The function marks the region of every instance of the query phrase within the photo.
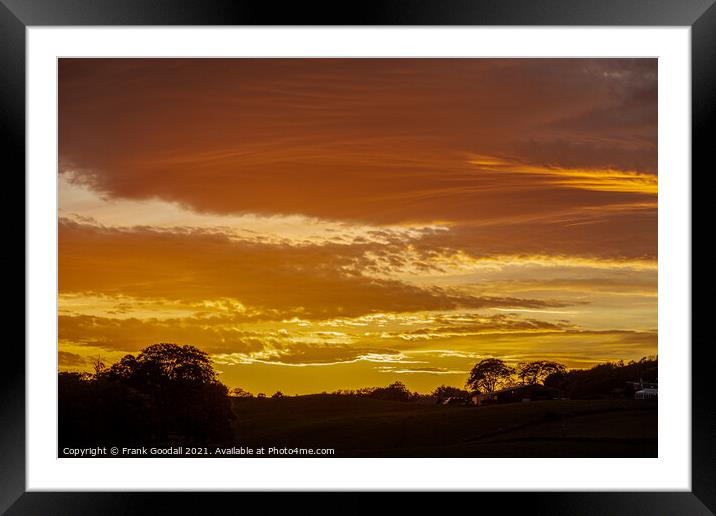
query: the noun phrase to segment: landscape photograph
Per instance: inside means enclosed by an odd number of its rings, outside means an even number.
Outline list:
[[[63,58],[58,60],[58,330],[57,357],[58,457],[330,458],[413,457],[658,457],[658,260],[657,59],[415,58]]]

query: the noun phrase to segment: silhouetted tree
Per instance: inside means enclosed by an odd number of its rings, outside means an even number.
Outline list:
[[[372,398],[377,399],[396,401],[411,401],[415,396],[402,382],[397,381],[385,387],[372,388],[368,396]]]
[[[552,374],[560,374],[565,372],[566,370],[565,366],[556,362],[543,360],[542,361],[520,362],[516,367],[515,371],[517,376],[522,384],[532,384],[543,383],[546,378]]]
[[[273,398],[282,398],[284,396],[282,392],[281,391],[277,391],[270,397]]]
[[[100,355],[97,356],[97,357],[92,363],[95,376],[99,376],[100,375],[105,371],[106,367],[106,365],[102,359]]]
[[[457,397],[464,398],[468,397],[470,394],[468,391],[458,388],[450,386],[442,385],[434,390],[431,394],[433,396],[439,398]]]
[[[226,387],[218,381],[208,354],[192,346],[180,346],[173,344],[156,344],[142,350],[138,356],[127,355],[109,368],[95,367],[95,375],[59,374],[60,440],[74,444],[107,443],[138,445],[149,443],[167,442],[176,439],[199,443],[230,439],[230,421],[233,417]]]
[[[656,382],[658,377],[658,359],[645,357],[637,361],[631,361],[627,363],[620,361],[600,364],[589,369],[575,369],[564,372],[557,372],[550,375],[544,380],[544,385],[559,389],[569,398],[601,398],[618,397],[626,395],[628,385],[627,382],[637,382],[641,380],[648,382]]]
[[[173,381],[206,384],[216,382],[216,376],[208,354],[192,346],[181,346],[174,344],[161,343],[153,345],[146,348],[139,354],[134,364],[135,368],[132,374],[143,376],[147,381]]]
[[[235,387],[230,390],[230,396],[237,398],[254,398],[253,394],[247,391],[240,387]]]
[[[488,358],[481,361],[474,366],[466,383],[466,387],[485,393],[491,393],[503,386],[509,384],[513,371],[503,360],[494,358]]]

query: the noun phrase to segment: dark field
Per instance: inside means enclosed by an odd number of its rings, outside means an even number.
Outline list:
[[[416,402],[396,402],[345,396],[312,395],[274,399],[234,399],[233,405],[237,418],[234,424],[235,446],[266,447],[335,448],[335,457],[657,457],[657,402],[638,400],[555,400],[476,407],[435,405]]]

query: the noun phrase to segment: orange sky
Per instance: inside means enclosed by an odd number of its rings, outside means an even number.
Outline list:
[[[472,364],[488,355],[514,360],[552,358],[577,368],[612,359],[634,359],[657,353],[657,63],[652,59],[61,59],[59,66],[59,369],[89,369],[89,357],[102,356],[108,363],[158,341],[192,344],[211,353],[225,383],[257,392],[299,393],[386,384],[399,379],[415,390],[426,391],[440,384],[463,385]]]

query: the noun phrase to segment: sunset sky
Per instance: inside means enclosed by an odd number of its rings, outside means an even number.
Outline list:
[[[210,353],[224,383],[254,392],[304,393],[382,385],[398,380],[423,393],[441,384],[462,386],[473,363],[492,355],[508,360],[553,359],[575,368],[657,354],[657,63],[656,59],[63,59],[59,60],[59,368],[85,371],[99,354],[107,364],[159,341],[194,345]]]

